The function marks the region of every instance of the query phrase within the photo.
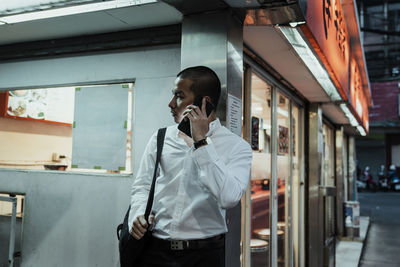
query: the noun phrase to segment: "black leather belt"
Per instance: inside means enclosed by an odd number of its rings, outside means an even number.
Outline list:
[[[171,250],[176,251],[180,250],[199,249],[205,249],[209,248],[211,249],[220,248],[224,246],[225,242],[225,234],[220,235],[205,239],[189,240],[166,240],[157,238],[152,235],[151,241],[157,248],[165,250]]]

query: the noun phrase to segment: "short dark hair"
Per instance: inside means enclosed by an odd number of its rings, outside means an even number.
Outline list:
[[[203,66],[193,66],[195,67],[190,67],[183,70],[176,75],[183,79],[188,79],[192,81],[191,89],[195,96],[209,96],[213,105],[214,105],[215,111],[220,97],[221,91],[221,84],[219,79],[216,73],[211,69],[207,67]]]

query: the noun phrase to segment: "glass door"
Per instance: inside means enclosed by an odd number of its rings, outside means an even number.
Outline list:
[[[288,264],[290,239],[291,219],[291,207],[290,203],[291,193],[291,155],[290,157],[291,146],[290,110],[290,100],[282,94],[277,91],[277,139],[277,175],[278,215],[278,220],[277,224],[278,228],[277,232],[278,248],[278,266],[289,266]]]
[[[264,267],[269,266],[269,245],[270,231],[269,222],[270,212],[269,208],[270,194],[271,168],[271,95],[272,87],[258,76],[253,73],[251,77],[252,90],[251,97],[251,146],[253,150],[253,159],[251,173],[251,238],[250,242],[251,256],[251,267]]]
[[[334,259],[335,251],[335,220],[335,206],[336,198],[335,194],[331,193],[326,193],[323,198],[324,204],[324,249],[325,253],[324,258],[324,266],[328,266],[330,267],[335,265],[335,257]],[[326,188],[335,188],[335,158],[334,129],[327,124],[325,122],[323,125],[323,151],[322,170],[323,174],[322,179],[322,185]],[[327,190],[326,192],[331,192]]]
[[[304,219],[305,208],[304,210],[304,178],[303,163],[304,159],[302,151],[303,151],[303,128],[303,109],[293,104],[292,107],[292,150],[292,200],[292,237],[291,242],[293,245],[289,247],[289,252],[292,257],[291,264],[288,265],[299,267],[305,265],[304,250],[304,238],[305,234]]]
[[[250,69],[245,69],[244,114],[244,137],[251,145],[253,152],[253,156],[250,185],[242,204],[242,232],[242,266],[261,267],[283,267],[304,266],[304,190],[303,137],[303,120],[302,109],[294,103],[289,94],[280,92],[278,88]]]

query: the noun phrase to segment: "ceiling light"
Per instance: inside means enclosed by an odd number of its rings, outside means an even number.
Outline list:
[[[340,108],[341,108],[345,115],[348,119],[350,123],[353,127],[355,127],[359,126],[359,124],[357,120],[352,113],[348,108],[346,104],[345,103],[341,103],[343,104],[340,104]]]
[[[302,24],[305,24],[305,21],[300,21],[302,22],[289,22],[289,24],[291,27],[295,27]]]
[[[331,99],[333,101],[341,101],[342,99],[330,77],[327,71],[322,65],[311,49],[308,44],[304,39],[297,28],[285,27],[277,27],[282,33],[302,60],[311,73]]]
[[[13,24],[21,22],[37,20],[58,17],[85,13],[106,10],[125,7],[132,6],[147,4],[158,2],[155,0],[135,0],[137,1],[129,0],[115,0],[111,1],[73,6],[47,10],[25,13],[1,17],[0,16],[1,21],[5,24]]]
[[[363,127],[359,125],[358,127],[357,125],[357,129],[362,136],[366,136],[366,133]]]
[[[8,15],[24,13],[28,12],[37,11],[53,8],[69,6],[82,4],[87,3],[99,2],[103,2],[103,0],[15,0],[11,1],[0,1],[0,15]],[[106,0],[109,1],[111,0]]]

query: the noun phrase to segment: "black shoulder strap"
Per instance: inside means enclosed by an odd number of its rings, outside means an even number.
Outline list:
[[[147,221],[151,211],[153,203],[154,197],[155,184],[157,176],[157,171],[161,156],[163,148],[164,141],[166,130],[166,128],[162,128],[158,130],[157,139],[157,155],[156,160],[153,177],[150,191],[148,201],[146,207],[145,213],[145,217],[146,221]]]

